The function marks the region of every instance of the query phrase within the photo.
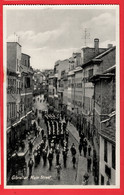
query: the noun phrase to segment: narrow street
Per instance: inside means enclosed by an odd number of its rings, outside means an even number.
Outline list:
[[[83,155],[83,150],[82,152],[82,156],[79,155],[78,147],[79,137],[77,132],[75,128],[72,124],[68,124],[67,128],[69,131],[69,145],[68,143],[69,148],[67,160],[67,166],[65,169],[63,163],[62,147],[60,150],[60,161],[62,169],[61,168],[60,179],[59,181],[57,177],[56,162],[56,154],[54,154],[52,169],[50,170],[49,171],[49,166],[48,159],[45,167],[43,164],[43,160],[41,156],[40,162],[36,168],[34,165],[32,175],[30,179],[28,179],[28,173],[27,171],[27,176],[22,179],[20,176],[20,178],[16,178],[13,176],[9,182],[9,185],[59,185],[81,185],[82,183],[83,176],[87,171],[87,160]],[[40,119],[40,127],[44,129],[44,133],[46,134],[47,133],[47,129],[43,119],[41,113],[39,113],[39,110],[47,110],[47,105],[45,101],[43,101],[43,96],[36,96],[35,99],[34,106],[34,110],[38,109],[38,116]],[[73,168],[71,152],[70,149],[73,142],[77,151],[76,156],[76,167],[75,169]],[[42,138],[40,134],[35,140],[33,146],[33,152],[41,142]],[[89,176],[89,184],[91,185],[93,184],[92,173],[90,173]],[[26,160],[27,164],[31,156],[28,151],[26,155]]]

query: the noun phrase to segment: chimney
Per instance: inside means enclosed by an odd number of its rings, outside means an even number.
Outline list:
[[[100,39],[96,38],[94,40],[94,46],[95,54],[97,55],[99,52],[99,40]]]
[[[108,48],[112,48],[113,46],[113,44],[108,44]]]

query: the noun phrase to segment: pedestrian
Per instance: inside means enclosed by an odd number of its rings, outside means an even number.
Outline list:
[[[88,156],[90,156],[91,152],[91,147],[89,143],[88,148]]]
[[[83,176],[83,180],[82,184],[84,185],[88,185],[89,180],[89,176],[88,173],[85,173]]]
[[[82,145],[83,144],[79,143],[79,151],[81,157],[82,148]]]
[[[83,132],[82,131],[80,136],[82,140],[86,137],[85,136]]]
[[[38,165],[40,162],[41,154],[40,150],[40,146],[38,146],[37,149],[37,155]]]
[[[72,157],[73,156],[77,155],[76,154],[76,151],[74,143],[73,143],[70,150],[71,150]]]
[[[33,146],[33,144],[30,139],[29,146],[29,154],[33,153],[32,152]]]
[[[49,166],[49,170],[51,170],[53,157],[53,153],[52,150],[51,150],[48,155]]]
[[[88,156],[87,161],[87,171],[90,172],[91,172],[91,164],[92,160],[91,162],[91,158],[92,157]]]
[[[97,172],[97,159],[95,158],[93,158],[93,174],[94,178]]]
[[[83,149],[84,153],[84,157],[86,157],[87,153],[87,146],[84,146]]]
[[[68,118],[69,117],[65,116],[66,128],[68,124]]]
[[[22,150],[24,153],[25,144],[23,140],[21,144]]]
[[[79,143],[80,144],[83,146],[84,142],[83,144],[83,140],[84,139],[80,138]]]
[[[42,153],[45,146],[45,145],[43,138],[40,144],[40,153],[42,157]]]
[[[87,146],[88,144],[86,138],[84,140],[84,145]]]
[[[72,158],[73,167],[75,170],[76,166],[75,168],[76,161],[76,157],[74,155]]]
[[[65,137],[67,144],[68,144],[69,132],[70,131],[66,130]]]
[[[60,165],[59,164],[60,153],[58,151],[56,154],[56,165]]]
[[[54,140],[51,140],[51,142],[50,146],[54,152],[55,146]]]
[[[38,116],[38,121],[37,119],[38,122],[38,126],[40,123],[40,118]]]
[[[47,153],[46,149],[43,149],[43,165],[46,166],[47,157]]]
[[[63,160],[64,168],[66,168],[67,156],[67,151],[65,147],[63,150]]]
[[[42,127],[41,131],[42,139],[44,136],[44,129]]]
[[[61,170],[62,168],[60,163],[56,166],[57,172],[57,176],[58,180],[60,180],[60,176]]]
[[[28,162],[29,173],[29,177],[28,178],[30,179],[32,174],[32,170],[34,163],[33,159],[31,157]]]
[[[33,153],[34,155],[34,161],[35,167],[36,167],[38,163],[37,158],[38,160],[37,156],[38,154],[37,153],[37,149],[35,149]]]

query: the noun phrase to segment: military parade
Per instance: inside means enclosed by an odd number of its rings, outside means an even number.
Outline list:
[[[35,99],[34,107],[36,107],[33,111],[32,117],[33,116],[31,128],[27,135],[27,139],[22,141],[24,146],[20,145],[20,149],[16,150],[13,155],[10,162],[10,167],[11,173],[9,178],[8,183],[12,184],[16,180],[12,178],[16,178],[17,184],[19,180],[24,181],[24,177],[25,178],[30,181],[34,178],[35,169],[43,169],[47,167],[47,172],[49,171],[51,174],[54,170],[56,173],[56,180],[61,181],[62,179],[61,172],[65,169],[73,169],[75,172],[75,176],[77,173],[79,156],[83,156],[83,158],[87,158],[87,163],[86,161],[87,166],[85,172],[81,174],[82,178],[82,185],[88,185],[89,179],[89,174],[91,174],[91,151],[92,149],[85,136],[82,132],[79,137],[79,143],[75,139],[71,134],[70,129],[72,128],[72,124],[69,116],[57,112],[51,111],[45,101],[41,101],[44,96],[41,94],[39,97],[36,96]],[[45,105],[46,110],[42,110],[42,105]],[[27,151],[25,155],[24,153],[25,149],[27,144]],[[37,141],[32,141],[35,139]],[[21,158],[23,159],[21,163]],[[13,163],[14,160],[14,165]]]

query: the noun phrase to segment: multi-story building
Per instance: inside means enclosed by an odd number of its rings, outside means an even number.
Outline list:
[[[54,90],[55,92],[54,85],[54,75],[53,71],[51,72],[50,73],[48,79],[48,85],[49,83],[48,90],[48,102],[50,106],[54,106]]]
[[[83,65],[82,63],[83,72],[82,70],[83,75],[82,86],[82,92],[83,96],[82,98],[82,102],[83,108],[82,106],[83,122],[83,128],[84,132],[88,138],[91,136],[91,133],[93,129],[93,108],[94,102],[93,98],[94,92],[94,87],[92,82],[88,80],[90,79],[89,78],[95,74],[96,74],[96,69],[99,65],[101,61],[101,59],[94,58],[97,56],[105,52],[108,48],[99,48],[99,39],[95,38],[97,39],[94,39],[94,48],[92,48],[86,47],[82,49],[82,59]]]
[[[112,120],[114,119],[110,116],[113,111],[114,106],[111,106],[111,112],[107,110],[110,106],[108,105],[111,101],[110,98],[106,99],[108,103],[101,99],[101,83],[98,82],[97,79],[100,80],[100,76],[110,69],[115,65],[116,52],[116,48],[109,44],[107,48],[99,48],[99,39],[94,39],[94,48],[86,47],[82,49],[82,53],[73,53],[71,58],[67,59],[63,61],[57,61],[54,67],[54,76],[52,75],[52,90],[52,94],[54,98],[55,107],[60,111],[64,111],[64,114],[67,114],[72,117],[72,121],[79,131],[83,131],[89,140],[92,141],[94,148],[94,156],[96,156],[96,163],[97,171],[96,169],[97,177],[97,183],[99,183],[99,162],[103,161],[99,157],[99,152],[101,156],[104,150],[99,151],[100,145],[103,144],[103,137],[100,133],[101,127],[105,125],[103,120]],[[103,166],[100,170],[102,172],[100,177],[103,184],[103,177],[105,177],[105,174],[103,174]],[[106,73],[106,83],[112,77],[108,75],[110,73]],[[99,104],[98,100],[105,102],[103,104]],[[105,87],[105,83],[103,83],[103,92]],[[115,147],[112,144],[113,152]],[[90,80],[92,76],[95,80]],[[105,109],[106,106],[106,112],[103,112]],[[104,92],[103,93],[102,97],[104,97]],[[95,91],[93,90],[95,85]],[[96,96],[98,99],[96,102]],[[111,157],[114,159],[114,156]],[[104,180],[106,181],[106,177]]]
[[[32,107],[32,80],[33,70],[30,66],[30,58],[28,55],[24,54],[21,53],[21,46],[19,43],[15,42],[8,42],[7,45],[7,142],[8,144],[7,149],[12,150],[13,152],[14,148],[15,150],[16,144],[20,138],[24,137],[26,129],[27,131],[31,123],[29,119],[29,114],[31,113]]]
[[[100,137],[99,142],[100,149],[99,154],[99,182],[102,185],[107,184],[108,180],[111,184],[115,185],[116,162],[115,164],[116,148],[115,150],[116,142],[116,133],[115,120],[116,112],[115,114],[116,107],[116,103],[115,105],[116,100],[115,91],[115,65],[113,65],[101,74],[98,74],[92,77],[92,81],[94,82],[95,110],[94,115],[94,119],[95,127],[97,127],[99,136]]]
[[[95,148],[97,155],[98,159],[98,163],[100,161],[99,156],[100,153],[102,155],[101,151],[99,151],[99,147],[100,148],[103,146],[102,141],[102,137],[100,133],[101,125],[101,122],[105,120],[110,120],[109,114],[110,116],[112,112],[115,111],[115,74],[109,72],[107,72],[112,70],[116,63],[116,47],[112,47],[110,48],[101,54],[97,56],[94,60],[101,60],[101,62],[99,64],[95,65],[94,73],[92,79],[90,79],[94,84],[94,93],[93,98],[94,102],[93,121],[93,129],[92,133],[94,140],[93,139],[94,147]],[[102,184],[103,182],[103,177],[102,179]]]
[[[39,70],[34,70],[33,81],[33,87],[34,85],[33,91],[33,95],[37,95],[41,94],[46,93],[46,76]]]
[[[55,91],[54,95],[55,107],[58,111],[59,108],[60,112],[61,112],[65,111],[67,99],[67,74],[69,70],[70,64],[69,60],[67,59],[61,61],[59,60],[55,63],[54,70],[54,83]],[[66,88],[63,87],[66,85]]]
[[[73,114],[74,106],[74,102],[75,98],[74,100],[75,96],[74,91],[75,91],[74,88],[75,77],[74,70],[70,70],[68,73],[68,98],[67,109],[67,113],[70,117],[71,115],[74,122],[74,118],[75,118]]]
[[[59,107],[58,91],[58,78],[59,64],[60,60],[59,60],[55,62],[54,69],[54,77],[53,81],[54,89],[54,106],[56,111],[58,111]]]
[[[49,97],[48,99],[49,95],[49,75],[52,74],[53,70],[51,69],[44,69],[46,70],[42,70],[43,75],[45,76],[45,80],[44,91],[44,97],[47,102],[48,102]]]
[[[74,70],[75,75],[74,86],[74,100],[73,104],[74,104],[73,111],[75,118],[74,116],[75,120],[75,124],[77,128],[77,130],[81,131],[82,129],[82,95],[83,97],[82,90],[82,68],[81,66],[77,66]]]
[[[21,56],[21,93],[20,110],[20,114],[22,121],[23,126],[22,131],[27,130],[30,128],[31,122],[32,105],[33,95],[33,70],[31,66],[30,65],[30,56],[26,54],[22,53]]]
[[[83,46],[81,55],[82,57],[82,64],[84,64],[91,60],[96,56],[99,54],[104,53],[102,52],[106,51],[107,48],[100,48],[99,45],[99,40],[100,39],[96,38],[94,40],[94,47],[93,48],[89,47],[84,47]]]
[[[67,90],[64,91],[64,79],[63,81],[64,76],[63,78],[64,74],[66,74],[69,70],[69,68],[70,64],[68,59],[66,59],[62,61],[59,61],[58,72],[58,85],[57,83],[58,89],[57,87],[58,91],[57,89],[58,95],[58,101],[60,113],[61,111],[63,112],[64,105],[63,104],[63,100],[64,102],[67,101],[62,98],[66,98],[67,92]]]
[[[14,149],[16,141],[19,139],[21,133],[20,128],[20,119],[19,112],[20,94],[20,77],[21,55],[21,46],[19,43],[15,42],[8,42],[7,45],[7,142],[8,146],[7,148],[9,151],[7,152],[10,152],[11,149]]]
[[[76,67],[81,65],[82,63],[81,52],[76,52],[72,54],[72,58],[74,59],[74,68],[72,69],[76,68]]]
[[[8,150],[10,148],[14,148],[14,142],[17,138],[16,129],[12,126],[15,125],[18,120],[17,115],[17,98],[16,93],[17,89],[16,84],[17,86],[17,80],[18,76],[15,72],[11,72],[8,67],[7,70],[7,146]],[[9,150],[8,152],[10,152]]]

